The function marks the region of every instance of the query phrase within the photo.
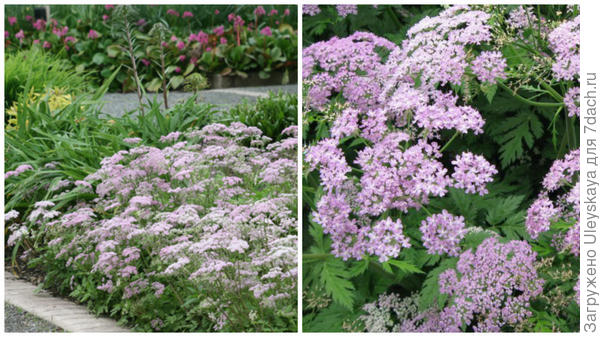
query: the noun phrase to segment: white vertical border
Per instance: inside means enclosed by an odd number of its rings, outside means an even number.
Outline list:
[[[303,268],[302,261],[303,231],[303,201],[302,197],[303,189],[303,177],[302,173],[303,161],[303,116],[302,93],[303,89],[302,82],[302,53],[303,47],[302,40],[302,5],[301,1],[297,1],[297,16],[298,20],[297,24],[298,30],[297,34],[298,42],[298,51],[297,78],[298,129],[298,150],[297,154],[298,178],[298,228],[298,275],[297,282],[298,304],[298,309],[297,322],[298,332],[302,334],[302,308],[303,304],[302,297],[303,292],[302,275]]]
[[[593,181],[598,182],[599,167],[597,163],[600,120],[594,111],[595,123],[587,123],[585,118],[593,115],[586,110],[592,107],[591,102],[584,98],[588,92],[594,92],[595,99],[593,108],[597,111],[600,74],[600,65],[598,61],[600,54],[600,47],[598,43],[598,34],[600,30],[600,24],[598,16],[600,8],[598,1],[581,1],[581,34],[580,38],[581,64],[580,81],[581,85],[580,124],[580,142],[581,154],[580,159],[581,169],[580,173],[582,202],[585,206],[581,208],[580,220],[581,249],[580,260],[580,332],[584,335],[592,335],[593,332],[598,333],[599,329],[598,305],[593,306],[586,304],[587,294],[597,293],[589,297],[599,301],[598,288],[597,282],[595,286],[588,285],[588,277],[598,280],[598,255],[600,244],[598,240],[598,220],[592,220],[589,214],[599,215],[597,200],[592,204],[585,203],[586,197],[591,194],[587,190],[588,182],[588,172],[596,171],[596,177]],[[595,151],[596,165],[588,162],[588,150]],[[585,235],[587,231],[595,237],[595,244],[586,243]],[[595,85],[588,83],[588,73],[596,73]],[[595,141],[595,149],[590,148],[588,140]],[[587,224],[590,219],[595,224],[593,229]],[[588,206],[595,205],[596,209],[588,211]],[[583,130],[586,125],[592,127],[593,131],[589,129]],[[591,321],[589,314],[593,314],[595,321]],[[594,191],[598,192],[599,188],[597,186]]]

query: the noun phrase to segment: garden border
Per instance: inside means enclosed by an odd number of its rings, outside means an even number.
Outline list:
[[[130,330],[120,326],[113,319],[102,317],[97,317],[90,313],[85,306],[74,303],[68,300],[54,297],[48,292],[43,290],[36,293],[36,286],[30,283],[17,278],[9,272],[5,271],[5,301],[53,324],[69,332],[131,332]]]

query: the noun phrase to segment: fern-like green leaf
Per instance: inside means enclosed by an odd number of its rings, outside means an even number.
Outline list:
[[[535,140],[543,135],[543,125],[535,114],[530,111],[520,111],[517,115],[506,119],[493,129],[491,135],[496,142],[500,144],[500,154],[501,164],[503,169],[522,157],[524,152],[524,146],[532,148]]]
[[[422,312],[435,306],[442,309],[447,299],[447,295],[442,295],[439,290],[439,286],[438,282],[440,274],[446,270],[455,267],[458,260],[458,258],[449,258],[442,261],[439,266],[430,271],[423,284],[419,298],[419,307]]]
[[[510,216],[515,214],[523,200],[525,196],[523,195],[514,195],[503,198],[496,198],[488,199],[488,204],[489,206],[487,215],[486,220],[490,225],[494,226],[502,223]]]
[[[323,266],[321,273],[321,281],[325,288],[326,293],[333,298],[334,301],[349,309],[352,309],[354,302],[354,292],[355,288],[351,281],[348,280],[351,276],[349,271],[345,267],[344,262],[336,258],[332,257],[327,259]]]
[[[393,259],[388,261],[389,264],[394,266],[398,268],[401,271],[407,273],[420,273],[418,274],[424,273],[422,270],[418,268],[414,265],[405,261],[395,260],[394,261]]]

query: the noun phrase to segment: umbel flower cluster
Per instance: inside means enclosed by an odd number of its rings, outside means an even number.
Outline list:
[[[556,234],[554,238],[554,244],[557,249],[569,251],[576,256],[579,256],[580,244],[580,206],[579,167],[580,152],[578,148],[570,152],[564,158],[555,161],[542,182],[543,188],[538,197],[528,209],[526,221],[526,228],[533,239],[537,239],[541,234],[550,230],[552,223],[561,220],[569,224],[568,229],[564,232]]]
[[[468,250],[461,254],[456,269],[448,269],[439,276],[440,292],[450,296],[450,305],[443,309],[431,308],[420,312],[418,308],[417,296],[402,298],[396,294],[382,294],[376,302],[366,304],[363,309],[368,313],[360,317],[368,332],[384,332],[388,331],[405,332],[460,332],[461,325],[472,325],[475,332],[499,332],[501,327],[507,324],[516,324],[531,316],[529,301],[541,293],[544,281],[538,277],[535,267],[536,254],[526,242],[514,240],[503,244],[495,237],[490,237],[482,242],[475,251]]]
[[[426,206],[432,197],[444,197],[450,187],[462,189],[467,193],[487,194],[486,184],[492,181],[498,170],[481,155],[466,152],[454,157],[452,174],[442,163],[443,147],[438,143],[442,130],[452,130],[457,134],[482,133],[484,122],[479,112],[471,106],[461,104],[456,94],[440,90],[438,86],[450,83],[459,84],[464,73],[469,69],[481,73],[485,81],[495,81],[489,77],[503,77],[504,60],[496,54],[482,56],[473,60],[466,58],[469,47],[490,40],[490,28],[485,24],[490,14],[455,5],[437,17],[424,19],[408,31],[408,38],[400,48],[389,41],[369,33],[358,32],[346,38],[319,42],[305,49],[303,75],[305,82],[309,84],[307,108],[324,110],[332,93],[341,93],[347,102],[333,122],[330,136],[307,149],[305,158],[313,170],[318,168],[325,193],[318,203],[314,218],[333,239],[333,252],[337,257],[360,259],[366,254],[376,255],[382,262],[397,256],[403,247],[410,247],[410,242],[403,234],[401,221],[381,216],[389,210],[408,211]],[[454,253],[461,234],[459,230],[451,237],[442,235],[427,239],[432,251]],[[446,217],[432,217],[421,227],[426,236],[449,230],[456,221],[446,221]],[[361,137],[366,144],[349,163],[339,146],[348,137]],[[350,176],[352,170],[360,172],[360,177]]]
[[[54,203],[47,201],[37,203],[28,220],[45,228],[49,247],[48,258],[54,259],[68,270],[94,275],[97,289],[111,296],[124,300],[153,302],[159,307],[161,297],[170,296],[174,300],[196,298],[199,304],[193,309],[199,316],[210,317],[214,330],[238,329],[268,318],[267,312],[296,315],[297,253],[296,180],[297,126],[283,130],[283,140],[274,143],[258,129],[235,122],[230,125],[212,124],[201,129],[184,133],[175,132],[162,138],[165,148],[137,146],[102,160],[102,167],[83,181],[76,182],[75,191],[93,193],[93,200],[83,201],[63,213],[52,210]],[[159,331],[166,323],[159,315],[150,324]],[[70,280],[71,290],[79,286],[78,276]],[[20,236],[29,235],[21,230]]]

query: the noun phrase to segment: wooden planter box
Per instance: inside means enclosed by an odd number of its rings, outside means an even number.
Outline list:
[[[248,73],[248,77],[244,78],[234,75],[228,75],[224,76],[219,74],[209,74],[208,77],[210,89],[216,89],[236,87],[268,86],[271,85],[281,85],[284,77],[284,71],[276,71],[271,73],[270,77],[266,79],[262,79],[258,76],[258,72]],[[297,78],[298,74],[297,69],[288,69],[288,76],[289,80],[288,84],[292,84],[297,83]]]

